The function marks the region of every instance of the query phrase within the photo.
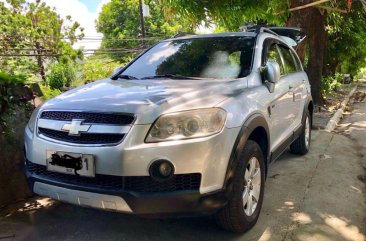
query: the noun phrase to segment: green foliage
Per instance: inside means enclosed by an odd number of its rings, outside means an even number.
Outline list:
[[[28,87],[23,84],[26,82],[26,77],[23,75],[11,75],[7,73],[0,71],[0,128],[5,125],[2,122],[2,114],[14,105],[18,105],[29,100],[33,97],[32,93]]]
[[[5,84],[24,84],[26,80],[26,76],[24,75],[11,75],[0,71],[0,84],[4,85]]]
[[[354,77],[356,81],[365,77],[366,77],[366,67],[362,68],[358,71],[358,72],[355,77]]]
[[[49,7],[43,2],[39,0],[30,3],[24,0],[6,0],[6,6],[3,1],[0,1],[0,54],[10,55],[5,57],[0,57],[0,69],[4,70],[11,74],[17,74],[38,75],[44,80],[47,66],[44,66],[44,62],[52,62],[61,58],[68,58],[72,61],[81,56],[80,51],[75,50],[71,47],[73,43],[83,36],[83,30],[77,22],[72,22],[71,18],[61,19],[55,10]],[[36,55],[32,57],[24,55]],[[68,38],[67,42],[62,39]]]
[[[321,89],[323,93],[324,94],[331,93],[329,92],[335,91],[342,85],[342,81],[344,77],[344,75],[339,73],[336,73],[336,74],[332,76],[332,75],[324,77],[321,83]]]
[[[352,6],[351,12],[347,14],[343,14],[332,12],[328,15],[328,20],[327,24],[329,40],[328,42],[327,59],[327,74],[344,73],[348,73],[354,76],[359,72],[361,68],[366,66],[366,24],[365,26],[366,18],[366,13],[362,6],[361,2],[355,2]]]
[[[50,72],[47,76],[47,80],[51,88],[61,90],[64,86],[69,87],[70,87],[72,82],[75,80],[76,76],[75,70],[73,66],[69,64],[59,63],[53,63],[50,68]]]
[[[14,101],[14,93],[13,88],[15,85],[24,84],[26,79],[25,76],[21,75],[11,75],[0,71],[0,113],[10,104]]]
[[[122,66],[124,65],[120,63],[109,58],[101,58],[91,57],[87,59],[86,60],[82,66],[82,78],[85,84],[86,83],[105,78],[111,75],[116,67]]]
[[[41,90],[43,94],[42,99],[47,100],[55,97],[61,94],[61,91],[58,89],[52,89],[49,87],[48,86],[40,85]]]
[[[48,83],[52,89],[57,89],[61,90],[66,82],[66,78],[64,74],[64,68],[62,64],[54,64],[51,68],[50,74],[47,77]]]
[[[287,2],[283,0],[272,0],[274,1],[260,0],[255,1],[249,0],[217,1],[197,1],[175,0],[164,0],[163,3],[167,11],[172,14],[179,14],[188,19],[196,26],[197,26],[204,22],[208,25],[213,24],[230,31],[238,31],[240,26],[245,23],[252,22],[257,22],[259,23],[264,21],[273,24],[283,24],[287,21],[288,14],[273,14],[287,9]]]
[[[144,3],[150,6],[150,17],[145,17],[146,39],[142,41],[136,38],[141,38],[140,20],[139,13],[139,0],[111,0],[110,2],[104,5],[98,19],[96,26],[98,31],[104,34],[104,38],[102,44],[102,48],[112,48],[117,51],[111,55],[111,57],[123,63],[140,52],[148,46],[154,44],[157,40],[172,36],[180,32],[192,32],[194,28],[193,24],[186,18],[181,18],[180,15],[172,15],[165,18],[163,10],[158,0],[145,0]]]

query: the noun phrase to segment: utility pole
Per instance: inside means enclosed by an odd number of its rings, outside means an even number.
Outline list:
[[[142,0],[139,0],[139,5],[140,17],[141,27],[142,37],[144,40],[145,36],[145,27],[144,20],[143,11],[143,7]]]

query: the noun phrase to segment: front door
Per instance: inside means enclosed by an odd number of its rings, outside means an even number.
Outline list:
[[[292,136],[292,131],[291,126],[293,125],[295,117],[293,112],[294,110],[293,94],[291,91],[291,82],[289,81],[289,77],[285,73],[285,68],[277,43],[269,43],[271,46],[267,46],[263,65],[269,60],[277,62],[280,66],[281,76],[280,80],[276,83],[274,91],[271,95],[272,100],[268,107],[271,113],[270,117],[271,121],[271,151],[277,149],[287,140]]]

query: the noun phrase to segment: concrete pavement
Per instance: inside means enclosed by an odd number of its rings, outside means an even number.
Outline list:
[[[16,209],[5,217],[0,218],[0,240],[89,240],[194,240],[327,240],[345,240],[364,241],[366,232],[365,178],[366,162],[366,102],[354,103],[354,111],[352,115],[345,118],[337,133],[329,133],[321,131],[313,131],[311,150],[307,155],[301,157],[286,153],[271,166],[266,186],[263,208],[258,223],[252,230],[245,234],[234,234],[223,231],[216,226],[213,218],[192,218],[160,220],[156,219],[147,219],[116,213],[107,212],[74,206],[41,198],[43,207],[29,205],[30,201],[18,204]]]

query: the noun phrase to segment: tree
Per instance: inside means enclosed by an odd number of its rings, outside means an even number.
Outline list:
[[[105,5],[104,5],[96,23],[97,30],[102,33],[104,36],[101,47],[103,49],[114,49],[115,52],[110,56],[120,61],[123,63],[128,61],[135,53],[140,51],[160,39],[177,34],[179,32],[192,32],[195,26],[187,19],[181,18],[177,15],[173,16],[164,16],[164,13],[158,0],[145,0],[145,4],[149,5],[151,17],[145,17],[146,39],[141,39],[141,33],[139,13],[139,0],[112,0]]]
[[[315,103],[321,104],[322,100],[320,92],[320,84],[323,73],[325,51],[327,44],[327,34],[326,29],[329,29],[328,13],[315,7],[304,8],[297,11],[287,11],[288,9],[304,5],[313,2],[312,0],[277,0],[271,1],[263,0],[253,1],[249,0],[217,1],[196,1],[174,0],[164,0],[165,9],[172,13],[178,13],[183,15],[188,18],[197,25],[203,21],[207,24],[214,23],[218,26],[228,30],[238,30],[238,27],[244,23],[252,22],[282,25],[287,24],[287,25],[301,27],[307,35],[307,39],[297,51],[304,62],[306,55],[308,60],[306,67],[312,86],[312,92]],[[346,1],[336,1],[338,7],[346,8]],[[354,31],[366,31],[364,22],[359,29]]]
[[[354,76],[360,71],[360,68],[366,66],[366,43],[366,17],[365,10],[361,3],[362,2],[354,2],[350,14],[342,14],[335,12],[329,14],[328,17],[327,27],[328,31],[328,46],[326,54],[326,62],[325,75],[333,75],[337,73],[348,73]]]
[[[0,49],[0,55],[3,55],[0,61],[0,67],[11,72],[16,72],[14,68],[21,68],[30,73],[38,73],[45,82],[46,78],[45,63],[56,61],[66,62],[75,60],[80,54],[80,52],[72,49],[72,44],[83,36],[83,30],[77,22],[72,22],[71,17],[67,17],[64,21],[55,11],[39,0],[34,3],[29,3],[24,0],[7,0],[7,6],[2,2],[0,2],[0,42],[2,46]]]
[[[308,75],[312,88],[312,95],[315,103],[320,104],[324,103],[321,97],[321,90],[320,90],[323,71],[324,59],[326,44],[326,35],[325,16],[326,12],[322,13],[319,9],[311,7],[312,8],[306,8],[298,11],[294,11],[290,16],[287,22],[287,26],[292,26],[299,27],[306,33],[307,37],[307,41],[302,44],[298,50],[298,53],[303,62],[307,53],[308,56],[308,62],[306,67]],[[289,8],[292,8],[300,6],[313,2],[312,0],[290,0]],[[306,51],[306,46],[308,50],[308,54]]]

